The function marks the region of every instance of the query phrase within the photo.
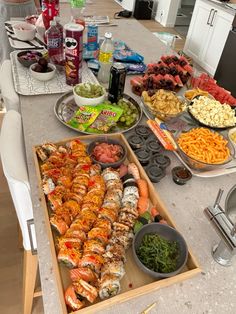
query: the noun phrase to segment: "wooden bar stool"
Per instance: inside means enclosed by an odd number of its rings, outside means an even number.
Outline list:
[[[41,295],[41,291],[36,293],[35,288],[38,267],[37,248],[34,226],[33,214],[28,177],[23,139],[22,123],[20,114],[14,110],[10,110],[5,114],[2,125],[0,137],[0,150],[3,169],[4,174],[7,180],[21,230],[23,241],[24,252],[23,275],[23,314],[30,314],[32,310],[33,298]]]

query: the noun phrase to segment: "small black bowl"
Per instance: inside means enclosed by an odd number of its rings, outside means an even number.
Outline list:
[[[142,136],[135,134],[132,135],[127,138],[127,140],[129,144],[133,150],[139,149],[143,147],[145,142],[144,138]]]
[[[149,137],[152,133],[153,134],[151,130],[148,126],[144,125],[140,125],[136,126],[134,130],[137,135],[141,136],[145,139]]]
[[[152,156],[152,152],[149,151],[144,148],[145,149],[139,149],[135,151],[136,156],[141,164],[144,166],[148,165],[148,163],[149,163]]]
[[[179,185],[183,185],[187,183],[192,177],[192,175],[190,171],[185,167],[181,166],[177,166],[172,169],[172,177],[174,182]]]
[[[26,67],[30,67],[31,65],[35,63],[43,56],[41,52],[36,51],[32,50],[25,50],[27,51],[22,51],[17,54],[17,59],[22,65]],[[30,55],[32,55],[32,58],[30,58]],[[26,57],[29,56],[29,58]],[[33,57],[34,56],[36,57]]]
[[[117,168],[119,168],[121,165],[125,160],[127,156],[127,152],[126,148],[119,140],[111,139],[110,139],[106,137],[98,137],[97,139],[90,143],[87,147],[87,151],[91,158],[93,162],[101,165],[102,169],[104,169],[108,167]],[[121,146],[121,147],[123,151],[121,158],[117,161],[112,163],[107,163],[101,162],[95,159],[95,158],[93,155],[93,151],[96,145],[101,144],[99,143],[104,143],[117,145]]]
[[[161,168],[165,169],[166,168],[170,165],[171,161],[169,157],[164,155],[158,154],[154,154],[151,161],[154,165],[156,165]]]
[[[151,181],[154,183],[157,183],[166,175],[165,170],[157,165],[153,164],[146,166],[145,169],[146,173]]]
[[[181,234],[175,229],[167,225],[158,223],[151,223],[143,226],[136,234],[133,240],[132,248],[134,259],[139,269],[151,276],[157,279],[171,277],[176,275],[181,272],[181,271],[187,262],[188,256],[188,248],[185,240]],[[138,256],[136,252],[140,245],[145,234],[157,234],[162,237],[170,241],[176,241],[179,246],[179,256],[177,264],[175,271],[168,273],[161,273],[153,271],[148,268],[140,261]]]
[[[162,145],[157,138],[151,138],[146,140],[146,148],[150,151],[154,153],[159,153],[161,152],[163,147]]]

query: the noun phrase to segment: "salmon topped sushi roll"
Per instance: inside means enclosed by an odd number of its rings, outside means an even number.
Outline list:
[[[85,302],[78,299],[76,294],[75,289],[72,284],[66,289],[65,294],[65,302],[71,310],[76,311],[80,309],[85,306]]]
[[[85,298],[91,303],[93,303],[97,297],[98,296],[98,292],[97,289],[85,281],[81,279],[79,279],[78,283],[77,281],[73,283],[73,286],[76,292],[76,293]]]
[[[88,267],[90,268],[97,273],[99,273],[100,270],[104,262],[104,261],[103,257],[97,254],[93,253],[89,253],[85,255],[79,260],[78,265],[80,267]]]
[[[87,267],[78,267],[80,268],[75,268],[70,270],[70,276],[72,281],[79,281],[79,279],[83,279],[85,281],[89,283],[95,283],[97,281],[98,277],[96,273],[94,271]]]
[[[105,249],[102,242],[96,239],[91,239],[84,242],[83,249],[84,254],[91,252],[96,253],[100,255],[104,254],[105,250]]]

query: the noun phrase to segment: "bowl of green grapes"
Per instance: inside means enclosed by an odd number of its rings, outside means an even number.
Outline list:
[[[73,91],[74,99],[77,106],[95,106],[101,103],[105,100],[106,95],[106,91],[104,87],[102,85],[90,83],[81,83],[74,86]]]

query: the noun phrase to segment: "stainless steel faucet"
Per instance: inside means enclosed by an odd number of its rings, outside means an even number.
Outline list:
[[[233,256],[236,254],[236,223],[234,224],[227,215],[220,205],[220,201],[224,190],[220,189],[214,204],[214,206],[209,206],[204,209],[205,214],[213,225],[219,235],[221,239],[219,243],[212,248],[212,255],[215,261],[220,264],[224,266],[231,266]]]

